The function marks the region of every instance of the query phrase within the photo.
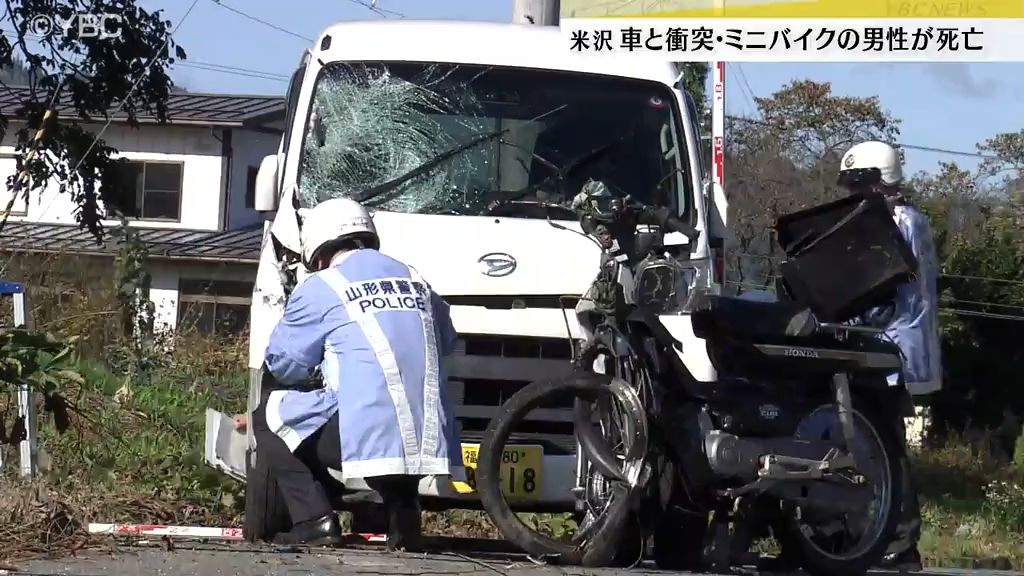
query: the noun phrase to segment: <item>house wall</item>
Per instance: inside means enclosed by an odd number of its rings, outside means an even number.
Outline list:
[[[258,169],[263,158],[267,155],[276,153],[281,138],[280,134],[250,130],[234,129],[232,139],[233,155],[229,196],[228,225],[231,230],[254,225],[262,221],[261,215],[250,206],[246,206],[246,198],[249,168]]]
[[[120,151],[116,156],[134,160],[152,160],[183,162],[180,222],[154,221],[139,221],[138,225],[157,228],[177,228],[207,230],[218,230],[221,219],[221,144],[210,127],[191,127],[142,125],[137,130],[122,124],[111,124],[102,137],[106,144]],[[38,222],[74,224],[76,206],[69,194],[61,194],[55,177],[40,194],[33,194],[27,206],[27,214],[16,219]],[[0,155],[14,153],[12,129],[0,146]],[[14,162],[0,160],[0,178],[5,178],[14,171]],[[11,193],[4,188],[0,193],[0,201],[5,207]],[[96,133],[102,126],[89,127]]]
[[[156,228],[174,228],[198,230],[221,230],[225,222],[230,230],[260,222],[260,215],[246,205],[247,170],[250,165],[258,167],[263,156],[275,152],[281,135],[233,128],[231,143],[234,158],[230,163],[230,190],[227,203],[223,194],[225,171],[229,164],[222,156],[224,129],[207,127],[141,125],[137,130],[122,124],[113,124],[102,134],[106,144],[120,151],[116,156],[134,160],[172,161],[183,163],[180,221],[175,222],[144,220],[134,221],[135,225]],[[10,220],[74,224],[76,206],[69,194],[61,194],[55,178],[41,193],[33,193],[28,203],[17,201]],[[16,125],[12,125],[0,147],[0,212],[6,207],[11,195],[3,183],[15,171],[14,148]],[[103,127],[94,125],[91,130],[97,132]],[[116,222],[106,222],[113,227]]]
[[[148,266],[151,276],[150,300],[155,304],[154,325],[155,329],[172,330],[177,326],[179,280],[183,279],[224,280],[255,282],[257,264],[217,263],[181,263],[173,261],[151,260]]]

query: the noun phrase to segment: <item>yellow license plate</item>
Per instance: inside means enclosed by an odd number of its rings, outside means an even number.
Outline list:
[[[504,448],[500,466],[500,480],[502,492],[509,499],[538,499],[541,494],[541,484],[544,448],[536,445],[512,445]],[[452,482],[454,489],[460,494],[470,494],[476,491],[475,473],[479,454],[479,444],[462,444],[462,454],[468,482]]]

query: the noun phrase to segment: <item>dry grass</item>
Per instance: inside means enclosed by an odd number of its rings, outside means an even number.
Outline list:
[[[32,556],[68,553],[91,542],[84,529],[88,522],[142,522],[235,525],[240,521],[243,487],[203,465],[204,412],[207,406],[234,413],[243,409],[247,392],[247,339],[206,336],[185,330],[146,353],[144,374],[131,371],[139,366],[122,341],[111,260],[89,261],[57,257],[42,260],[15,256],[6,261],[4,276],[31,285],[31,316],[34,326],[62,337],[80,335],[75,369],[84,377],[84,385],[60,390],[75,407],[70,431],[60,436],[43,417],[40,423],[40,478],[30,486],[0,473],[0,561],[7,563]],[[8,427],[13,403],[9,390],[0,390],[0,425]],[[17,455],[8,449],[6,461]]]
[[[0,565],[12,570],[15,563],[32,559],[71,556],[80,549],[101,546],[107,543],[105,537],[88,534],[87,527],[90,522],[123,522],[169,524],[218,525],[226,520],[222,515],[201,506],[175,499],[162,498],[157,494],[142,493],[128,486],[117,492],[101,485],[92,490],[84,488],[71,491],[61,490],[46,482],[34,482],[30,484],[8,477],[0,479],[0,547]]]

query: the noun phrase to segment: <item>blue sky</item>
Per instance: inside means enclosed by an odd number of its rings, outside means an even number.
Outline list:
[[[985,63],[875,64],[758,64],[729,65],[727,72],[727,113],[750,116],[754,108],[745,86],[756,96],[767,96],[794,79],[805,78],[832,83],[834,93],[855,96],[879,96],[884,106],[902,121],[902,143],[974,153],[976,143],[997,133],[1024,129],[1024,64]],[[189,65],[178,67],[173,74],[176,82],[193,91],[241,93],[283,94],[286,81],[226,73],[226,68],[262,71],[280,76],[290,76],[303,50],[312,43],[232,12],[210,0],[201,0],[178,31],[176,39],[187,51]],[[354,0],[222,0],[227,5],[301,36],[315,38],[324,27],[338,20],[381,18]],[[417,18],[510,21],[512,0],[377,0],[377,7]],[[977,158],[907,149],[907,171],[933,170],[939,161],[955,161],[965,166],[975,166]],[[185,0],[139,0],[148,9],[164,8],[166,17],[177,23],[191,4]],[[216,65],[221,71],[210,71],[210,64]]]

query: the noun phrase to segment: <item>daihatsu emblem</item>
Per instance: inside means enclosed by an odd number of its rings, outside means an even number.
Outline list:
[[[499,277],[506,276],[514,272],[517,266],[516,260],[511,255],[504,253],[490,253],[482,256],[478,259],[478,263],[481,264],[481,273],[488,276],[495,277]]]

